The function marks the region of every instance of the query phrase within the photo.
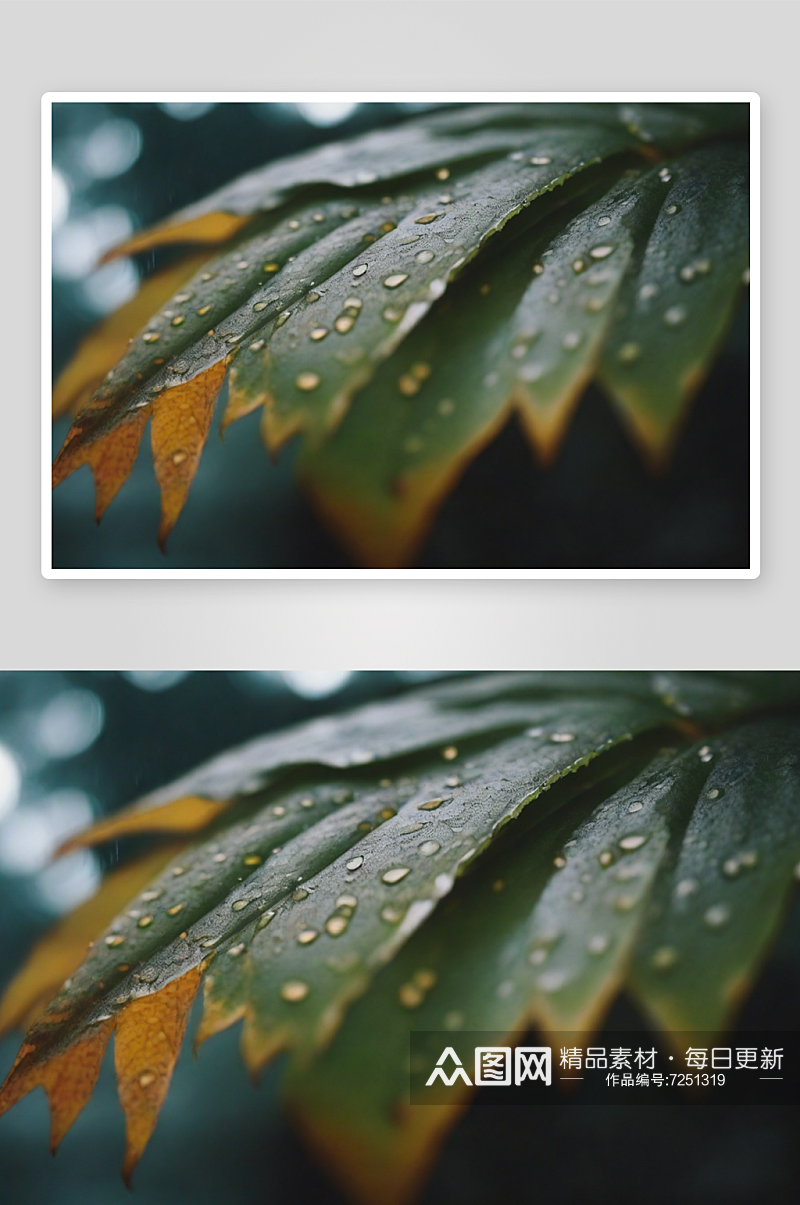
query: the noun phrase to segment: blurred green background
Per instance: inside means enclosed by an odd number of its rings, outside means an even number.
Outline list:
[[[515,421],[473,463],[440,513],[417,562],[420,567],[676,568],[732,568],[749,566],[749,443],[748,312],[743,306],[715,368],[696,403],[669,472],[657,478],[646,469],[598,390],[592,387],[585,394],[554,467],[539,468]],[[247,170],[280,156],[406,118],[424,104],[385,104],[97,103],[53,105],[53,370],[57,375],[95,321],[133,296],[139,279],[172,254],[163,251],[94,268],[101,253],[135,229],[147,226]],[[188,503],[163,558],[155,544],[160,504],[146,440],[130,479],[97,529],[93,517],[93,485],[87,468],[60,485],[53,495],[53,563],[55,568],[330,568],[354,566],[319,522],[292,479],[293,446],[284,451],[277,466],[270,465],[258,433],[257,413],[231,426],[222,445],[212,429]],[[63,418],[54,427],[54,454],[62,443],[70,422]],[[214,425],[224,408],[224,391]]]
[[[9,980],[44,927],[90,894],[118,851],[81,851],[49,866],[56,843],[100,814],[110,812],[233,743],[302,719],[398,692],[434,675],[401,673],[5,673],[0,678],[0,987]],[[798,1199],[797,1108],[663,1107],[558,1107],[473,1109],[451,1135],[423,1199],[423,1205],[482,1205],[505,1197],[526,1203],[627,1205],[795,1205]],[[186,1042],[154,1139],[135,1175],[134,1201],[142,1205],[342,1205],[345,1200],[304,1150],[280,1114],[277,1098],[280,1060],[269,1069],[258,1091],[251,1086],[238,1055],[236,1027],[204,1045],[196,1065]],[[45,1095],[36,1090],[0,1121],[0,1180],[3,1201],[13,1205],[119,1205],[130,1200],[118,1174],[123,1150],[123,1120],[116,1096],[111,1059],[106,1060],[94,1097],[52,1161],[47,1153],[48,1125]],[[741,1021],[742,1028],[796,1029],[800,994],[800,907],[798,899]],[[609,1027],[640,1024],[624,1000],[612,1009]],[[6,1073],[18,1048],[19,1034],[0,1042],[0,1073]]]

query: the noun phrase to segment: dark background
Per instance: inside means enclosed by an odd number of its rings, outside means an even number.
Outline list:
[[[591,387],[583,398],[555,465],[546,471],[537,464],[515,421],[474,461],[440,513],[416,564],[428,568],[732,568],[749,566],[749,432],[748,313],[743,306],[713,372],[696,401],[669,471],[661,478],[648,472],[599,391]],[[222,103],[200,112],[147,103],[80,103],[53,106],[53,159],[70,193],[67,219],[55,232],[53,304],[53,369],[58,373],[97,318],[127,298],[137,277],[165,261],[163,252],[91,271],[92,259],[133,227],[145,227],[247,170],[279,156],[407,117],[412,105],[363,103],[334,125],[319,125],[331,115],[301,113],[295,105]],[[160,507],[146,437],[134,471],[98,529],[93,520],[93,488],[89,471],[81,469],[55,491],[53,506],[53,563],[56,568],[182,568],[355,567],[320,523],[292,479],[292,446],[271,466],[258,434],[257,413],[231,425],[222,446],[212,430],[189,499],[163,558],[155,542]],[[54,452],[60,447],[70,422],[64,418],[54,426]]]
[[[303,718],[402,690],[426,675],[357,673],[336,681],[272,674],[183,674],[41,673],[0,675],[0,806],[7,808],[0,827],[0,987],[17,970],[36,936],[68,902],[66,891],[54,891],[45,866],[31,866],[31,849],[47,850],[46,817],[63,836],[64,791],[80,794],[95,814],[113,810],[232,743]],[[615,1205],[797,1205],[797,1109],[787,1108],[586,1107],[473,1109],[451,1135],[423,1198],[423,1205],[479,1205],[505,1199],[566,1205],[584,1201]],[[236,1026],[205,1045],[195,1065],[186,1041],[159,1125],[135,1178],[133,1205],[345,1205],[344,1199],[310,1158],[281,1115],[277,1101],[280,1061],[271,1067],[259,1090],[252,1089],[238,1055]],[[123,1147],[123,1120],[116,1096],[111,1058],[107,1058],[94,1096],[53,1161],[47,1153],[48,1124],[45,1094],[36,1090],[0,1121],[0,1200],[11,1205],[122,1205],[131,1201],[118,1176]],[[796,1029],[800,981],[800,908],[797,901],[740,1021],[743,1029]],[[608,1026],[637,1028],[642,1022],[623,999],[612,1008]],[[20,770],[19,800],[11,807],[3,768],[12,756]],[[0,1074],[12,1065],[19,1034],[0,1042]],[[113,850],[91,868],[95,875],[115,857]],[[14,863],[14,857],[28,859],[27,872]]]

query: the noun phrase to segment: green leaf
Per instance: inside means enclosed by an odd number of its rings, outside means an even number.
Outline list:
[[[647,1013],[666,1031],[720,1032],[751,985],[784,910],[800,859],[800,780],[797,719],[779,718],[754,721],[709,740],[699,753],[710,771],[687,824],[679,833],[656,886],[651,916],[641,936],[631,974],[631,988]]]
[[[302,479],[320,509],[363,563],[390,565],[407,563],[424,534],[434,509],[475,454],[517,410],[531,438],[544,458],[551,459],[580,395],[594,371],[622,279],[636,245],[646,239],[663,187],[655,170],[644,174],[631,170],[620,179],[587,185],[593,203],[587,205],[587,194],[513,240],[482,273],[473,272],[453,290],[451,302],[436,309],[362,391],[340,429],[320,447],[304,447],[299,464]]]
[[[456,165],[525,147],[532,126],[557,122],[597,122],[625,131],[644,144],[656,141],[666,146],[682,144],[747,125],[748,107],[740,104],[685,105],[546,103],[528,104],[494,104],[446,107],[389,130],[372,131],[342,143],[330,143],[254,170],[179,212],[157,229],[165,234],[218,211],[247,217],[276,208],[310,186],[331,185],[352,189],[426,172],[436,172],[444,180]],[[146,247],[166,239],[145,241],[135,238],[131,241]]]
[[[151,412],[157,476],[162,490],[162,541],[178,516],[196,470],[223,375],[230,363],[230,400],[222,425],[263,406],[262,434],[273,453],[298,432],[305,438],[300,470],[319,508],[363,562],[393,566],[411,557],[440,501],[471,459],[515,410],[544,459],[552,458],[577,400],[601,360],[602,381],[653,456],[662,455],[674,436],[687,398],[706,372],[735,302],[747,251],[746,151],[734,141],[748,114],[744,105],[542,105],[454,106],[344,144],[331,144],[250,174],[119,249],[129,252],[182,238],[225,243],[133,338],[129,350],[79,412],[53,468],[56,485],[83,463],[92,466],[101,513],[129,474]],[[700,141],[705,144],[659,168],[653,164]],[[70,382],[92,376],[80,359],[69,371]]]
[[[660,211],[644,254],[624,283],[617,314],[605,347],[599,376],[627,423],[645,448],[662,460],[670,447],[687,402],[700,385],[734,311],[749,262],[749,173],[747,149],[723,143],[666,163],[658,171],[666,189]]]
[[[724,1026],[776,928],[800,855],[800,784],[797,773],[798,675],[694,673],[503,674],[456,678],[341,717],[326,718],[236,749],[141,802],[138,817],[188,794],[230,802],[227,812],[210,809],[211,823],[111,923],[30,1030],[0,1098],[0,1112],[39,1083],[50,1091],[59,1135],[67,1129],[92,1089],[88,1071],[74,1092],[67,1091],[78,1063],[97,1068],[111,1030],[116,1027],[120,1084],[129,1127],[128,1172],[145,1146],[175,1061],[155,1060],[152,1043],[172,1016],[176,1050],[197,985],[208,968],[200,1040],[242,1018],[244,1058],[255,1071],[282,1048],[292,1051],[291,1098],[319,1145],[365,1200],[377,1199],[380,1167],[391,1167],[396,1201],[420,1174],[453,1110],[410,1123],[399,1103],[406,1069],[404,1044],[410,1028],[518,1031],[531,1023],[550,1030],[592,1029],[625,982],[664,1029]],[[14,1016],[37,1003],[16,987]],[[351,1167],[353,1151],[365,1152],[360,1169]]]

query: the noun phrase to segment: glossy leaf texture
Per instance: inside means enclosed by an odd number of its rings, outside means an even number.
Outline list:
[[[753,979],[790,894],[800,855],[800,681],[796,674],[545,674],[470,675],[265,738],[227,753],[89,831],[85,844],[153,833],[155,863],[147,885],[133,866],[125,905],[116,886],[67,926],[63,957],[58,937],[47,941],[11,987],[2,1015],[6,1025],[30,1021],[20,1054],[0,1094],[2,1112],[36,1085],[49,1092],[55,1145],[87,1101],[111,1033],[127,1130],[126,1178],[143,1151],[165,1097],[195,995],[204,979],[204,1005],[197,1042],[241,1020],[243,1057],[254,1074],[281,1050],[290,1052],[289,1101],[301,1127],[358,1201],[407,1200],[458,1110],[404,1110],[409,1030],[593,1030],[618,992],[629,990],[660,1029],[722,1031]],[[78,966],[75,949],[90,935],[94,942]],[[67,981],[57,987],[49,957]]]
[[[635,436],[655,461],[666,457],[691,395],[705,375],[738,297],[748,258],[746,107],[738,105],[497,104],[446,108],[401,125],[269,164],[118,248],[128,255],[170,242],[196,244],[190,259],[145,283],[140,296],[89,339],[55,387],[58,411],[77,402],[76,418],[54,465],[55,484],[85,463],[95,475],[98,518],[130,473],[147,420],[152,417],[155,468],[162,495],[162,546],[187,498],[226,373],[231,389],[221,428],[260,407],[264,439],[273,456],[293,435],[303,437],[302,478],[317,506],[361,564],[402,565],[412,559],[442,498],[483,444],[517,411],[537,453],[551,460],[585,384],[597,373]],[[132,340],[124,355],[107,368],[126,331]],[[145,316],[147,298],[160,308]]]

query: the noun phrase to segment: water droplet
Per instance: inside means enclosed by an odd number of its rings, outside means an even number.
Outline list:
[[[658,175],[661,180],[665,183],[671,181],[671,173],[668,167],[664,166],[659,170]]]
[[[212,856],[212,862],[217,863],[221,863],[226,861],[227,855],[224,853],[218,853]]]
[[[138,1076],[138,1083],[142,1088],[146,1088],[156,1081],[156,1075],[151,1072],[144,1072]]]
[[[738,855],[739,861],[742,866],[749,868],[753,868],[758,864],[759,856],[756,851],[747,850],[749,851],[744,851]]]
[[[148,343],[152,343],[156,341],[160,338],[159,332],[149,331],[144,333],[142,337],[144,342]]]
[[[610,943],[609,938],[603,934],[595,934],[587,941],[587,948],[588,952],[594,955],[601,955],[608,950]]]
[[[104,939],[107,946],[112,947],[117,947],[124,943],[125,937],[120,934],[111,934]]]
[[[611,851],[605,850],[600,853],[598,857],[600,864],[604,867],[609,866],[613,861],[613,855]]]
[[[309,987],[305,982],[297,980],[291,980],[284,983],[280,989],[280,995],[285,1001],[294,1003],[303,1001],[309,995]]]
[[[435,257],[434,252],[427,250],[422,250],[415,255],[416,262],[423,264],[431,262]]]
[[[663,316],[663,320],[666,325],[674,327],[682,324],[686,318],[686,310],[681,306],[674,306],[667,309]]]
[[[260,351],[265,345],[265,340],[261,339],[249,345],[249,350],[256,352]]]
[[[533,274],[538,276],[544,273],[544,265],[540,263],[535,263],[532,268]]]
[[[415,219],[415,223],[424,225],[429,224],[441,217],[445,214],[440,211],[438,212],[432,212],[421,216]],[[430,258],[433,258],[432,253]]]
[[[578,332],[567,332],[562,339],[562,346],[567,350],[574,350],[579,346],[582,340],[582,335]]]
[[[546,960],[549,955],[549,950],[543,947],[539,947],[531,952],[529,956],[529,961],[533,966],[541,965]]]
[[[325,338],[329,332],[328,328],[322,327],[316,327],[310,333],[310,338],[316,342]]]
[[[298,375],[295,380],[296,387],[302,391],[306,392],[314,390],[319,386],[321,379],[318,374],[311,372],[303,372]]]
[[[679,272],[680,279],[687,283],[693,281],[696,275],[696,268],[691,265],[684,265]]]
[[[629,893],[622,893],[614,900],[614,906],[617,911],[624,912],[631,911],[635,906],[637,902],[637,897]]]
[[[348,333],[354,325],[355,320],[353,316],[349,315],[342,315],[335,320],[334,325],[335,328],[338,333],[343,334]]]
[[[630,851],[640,848],[647,840],[647,836],[643,835],[631,835],[620,840],[619,845],[623,850]]]
[[[398,379],[397,386],[400,393],[405,396],[414,396],[419,390],[421,386],[419,381],[410,374],[405,374]]]
[[[138,920],[138,928],[146,928],[152,925],[154,919],[152,915],[147,915]]]
[[[703,745],[698,752],[701,762],[708,763],[713,759],[713,753],[709,745]]]
[[[397,288],[408,279],[408,274],[398,273],[391,275],[384,279],[383,283],[386,288],[391,289]]]
[[[276,272],[280,270],[280,264],[273,262],[268,262],[263,265],[263,271],[271,274]]]
[[[645,283],[639,290],[639,297],[643,300],[648,300],[658,295],[660,291],[659,286],[653,283]]]
[[[673,948],[668,946],[663,946],[656,950],[651,957],[651,963],[654,968],[658,970],[666,970],[675,965],[678,959],[677,951]]]
[[[344,915],[330,917],[326,922],[325,928],[329,935],[336,937],[342,934],[348,926],[348,918]]]
[[[400,988],[398,992],[398,998],[403,1007],[410,1008],[415,1008],[421,1005],[425,997],[425,993],[416,985],[411,983],[405,983]]]
[[[532,383],[540,379],[544,372],[544,367],[540,364],[535,362],[523,365],[520,369],[518,374],[520,379],[527,383]]]
[[[436,178],[441,181],[447,180],[450,176],[450,170],[444,167],[437,170],[435,174]]]
[[[308,890],[299,886],[292,892],[292,899],[298,902],[308,898],[309,894]]]
[[[579,258],[572,262],[572,268],[577,275],[584,271],[586,265],[584,260]]]
[[[162,894],[162,889],[155,889],[153,890],[149,890],[142,892],[141,899],[146,902],[150,902],[159,898]]]
[[[551,159],[546,156],[536,156],[530,158],[529,162],[535,166],[542,166],[547,165],[551,163]]]
[[[611,224],[611,218],[607,216],[603,216],[598,219],[597,225],[602,227]]]
[[[380,916],[383,921],[392,924],[397,924],[402,920],[405,914],[405,910],[388,905],[381,910]]]
[[[560,970],[550,970],[545,972],[538,977],[538,985],[541,991],[548,994],[558,991],[563,986],[566,981],[566,975],[564,971]]]
[[[428,811],[436,810],[445,802],[447,802],[450,797],[438,797],[417,805],[417,810]]]
[[[319,936],[319,932],[315,929],[310,928],[301,931],[298,935],[297,940],[299,944],[306,945],[314,941]]]
[[[685,898],[695,893],[699,889],[699,885],[697,881],[691,878],[687,878],[679,881],[676,887],[676,895],[680,898]]]
[[[671,204],[666,207],[666,213],[670,215],[675,215],[681,211],[681,206],[677,204]]]
[[[347,862],[346,865],[347,870],[352,872],[360,868],[364,861],[363,857],[359,856]]]
[[[261,864],[262,860],[261,856],[257,855],[246,855],[243,860],[243,864],[246,866],[257,866]]]
[[[716,788],[713,788],[706,792],[706,796],[708,799],[715,800],[720,797],[721,793],[720,789]]]
[[[312,304],[320,300],[320,293],[312,289],[306,296],[307,303]]]
[[[179,903],[167,909],[168,915],[173,916],[177,915],[184,909],[185,905],[183,903]]]
[[[567,859],[561,855],[557,855],[553,860],[554,866],[558,869],[562,869],[566,867],[567,863]]]
[[[457,746],[451,745],[441,749],[441,755],[444,760],[451,761],[458,757],[458,751]]]
[[[605,259],[613,253],[614,247],[610,245],[600,245],[590,250],[589,254],[593,259],[598,260]]]
[[[384,872],[381,877],[383,882],[392,885],[396,884],[406,877],[410,872],[410,868],[396,867]]]
[[[439,851],[441,845],[437,842],[432,840],[431,841],[427,841],[420,844],[419,849],[420,854],[426,857],[432,856]]]
[[[722,870],[725,875],[730,878],[738,876],[741,870],[741,865],[737,858],[729,858],[724,861],[722,865]]]
[[[617,353],[617,358],[623,363],[632,363],[640,357],[641,353],[641,349],[639,345],[633,342],[629,342],[621,346]]]
[[[572,742],[575,738],[575,734],[567,732],[557,732],[549,735],[549,740],[554,743],[567,743]]]
[[[232,905],[232,910],[237,911],[241,911],[245,909],[248,905],[249,901],[247,900],[236,900]]]
[[[628,809],[628,813],[634,813],[639,811],[643,809],[643,803],[639,801],[634,801],[636,802],[631,803]]]
[[[275,911],[269,910],[263,914],[258,923],[257,929],[260,931],[266,927],[276,915]]]
[[[722,904],[711,906],[704,914],[704,920],[707,925],[712,928],[717,928],[726,924],[730,917],[730,909]]]
[[[291,315],[292,311],[290,310],[286,310],[280,313],[275,323],[276,328],[278,328],[285,324],[288,319]]]

